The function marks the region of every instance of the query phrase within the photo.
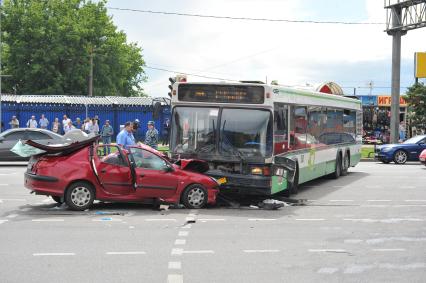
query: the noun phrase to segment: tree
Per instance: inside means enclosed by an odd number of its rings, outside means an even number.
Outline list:
[[[408,88],[407,95],[406,99],[409,106],[410,112],[411,126],[415,126],[418,129],[426,130],[426,86],[422,83],[418,83]]]
[[[93,70],[94,76],[94,95],[117,95],[132,96],[141,95],[143,91],[140,84],[146,80],[143,68],[145,63],[142,56],[142,50],[136,43],[128,43],[124,31],[118,31],[107,11],[104,0],[93,2],[89,0],[45,0],[41,1],[27,0],[4,0],[2,14],[3,46],[3,60],[4,68],[3,72],[12,76],[4,80],[4,89],[11,91],[16,87],[17,94],[87,95],[90,70],[90,57],[93,56],[94,66]]]

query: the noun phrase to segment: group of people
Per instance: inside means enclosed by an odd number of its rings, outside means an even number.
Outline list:
[[[106,120],[100,128],[100,121],[98,115],[93,118],[87,118],[83,121],[78,117],[74,122],[66,115],[63,116],[63,120],[61,122],[57,117],[50,125],[50,122],[43,113],[38,121],[34,115],[26,122],[25,126],[28,128],[37,128],[48,129],[58,134],[65,134],[74,129],[79,129],[89,134],[100,135],[102,140],[103,144],[111,144],[114,131],[109,120]],[[137,143],[137,140],[143,140],[137,136],[137,134],[140,127],[138,118],[134,122],[126,122],[124,127],[117,136],[116,143],[121,145],[126,148]],[[155,127],[154,121],[149,121],[147,125],[148,129],[145,133],[144,139],[144,143],[155,149],[157,149],[160,142],[159,136],[159,132]],[[163,127],[163,135],[162,144],[164,145],[168,144],[170,125],[169,119],[165,119]],[[16,116],[13,116],[9,123],[10,128],[19,128],[20,126],[19,121]]]

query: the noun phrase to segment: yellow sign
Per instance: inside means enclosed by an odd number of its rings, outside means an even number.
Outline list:
[[[378,106],[391,106],[391,96],[385,96],[381,95],[383,96],[378,96]],[[407,106],[407,103],[404,97],[400,96],[400,107],[404,107]]]
[[[415,55],[415,77],[418,78],[426,78],[426,52],[416,52]]]

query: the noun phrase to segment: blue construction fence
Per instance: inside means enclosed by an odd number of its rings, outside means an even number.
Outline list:
[[[135,134],[135,138],[139,141],[143,141],[147,127],[148,121],[154,121],[156,127],[160,134],[160,138],[164,138],[165,134],[164,127],[164,123],[166,119],[170,119],[170,107],[166,105],[162,106],[158,119],[153,119],[153,107],[150,105],[87,105],[87,111],[88,115],[91,119],[97,114],[100,120],[100,129],[105,121],[109,120],[114,130],[114,140],[120,129],[120,125],[124,125],[128,121],[133,121],[137,118],[140,122],[140,127]],[[51,130],[54,119],[58,118],[61,123],[64,115],[67,115],[73,122],[79,117],[83,122],[86,117],[86,105],[52,104],[26,103],[19,103],[3,102],[1,106],[2,108],[2,121],[6,129],[10,128],[9,123],[13,116],[16,116],[19,121],[20,127],[26,127],[26,124],[33,114],[38,122],[43,113],[49,121],[49,125],[48,129]]]

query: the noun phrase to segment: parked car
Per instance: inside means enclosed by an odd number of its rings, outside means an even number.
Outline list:
[[[420,162],[426,166],[426,149],[422,151],[419,157]]]
[[[64,137],[48,130],[42,129],[17,128],[15,129],[10,129],[0,134],[0,161],[24,161],[29,160],[29,157],[22,157],[10,151],[15,145],[19,140],[26,140],[30,139],[42,144],[55,144],[64,142]]]
[[[407,140],[400,144],[390,144],[384,145],[377,149],[375,156],[384,163],[389,163],[393,161],[397,164],[403,164],[408,161],[418,161],[420,153],[426,148],[426,135],[418,135]]]
[[[99,137],[94,137],[87,140],[59,146],[48,146],[29,140],[27,144],[43,150],[45,154],[34,156],[30,159],[25,176],[25,187],[38,194],[51,196],[58,203],[65,202],[72,210],[84,210],[90,207],[94,200],[117,202],[172,203],[181,203],[188,208],[200,208],[215,203],[219,185],[216,180],[200,173],[208,171],[208,165],[204,161],[196,160],[181,160],[176,164],[171,163],[167,158],[157,151],[145,145],[131,147],[127,150],[115,145],[98,145],[96,142]]]

